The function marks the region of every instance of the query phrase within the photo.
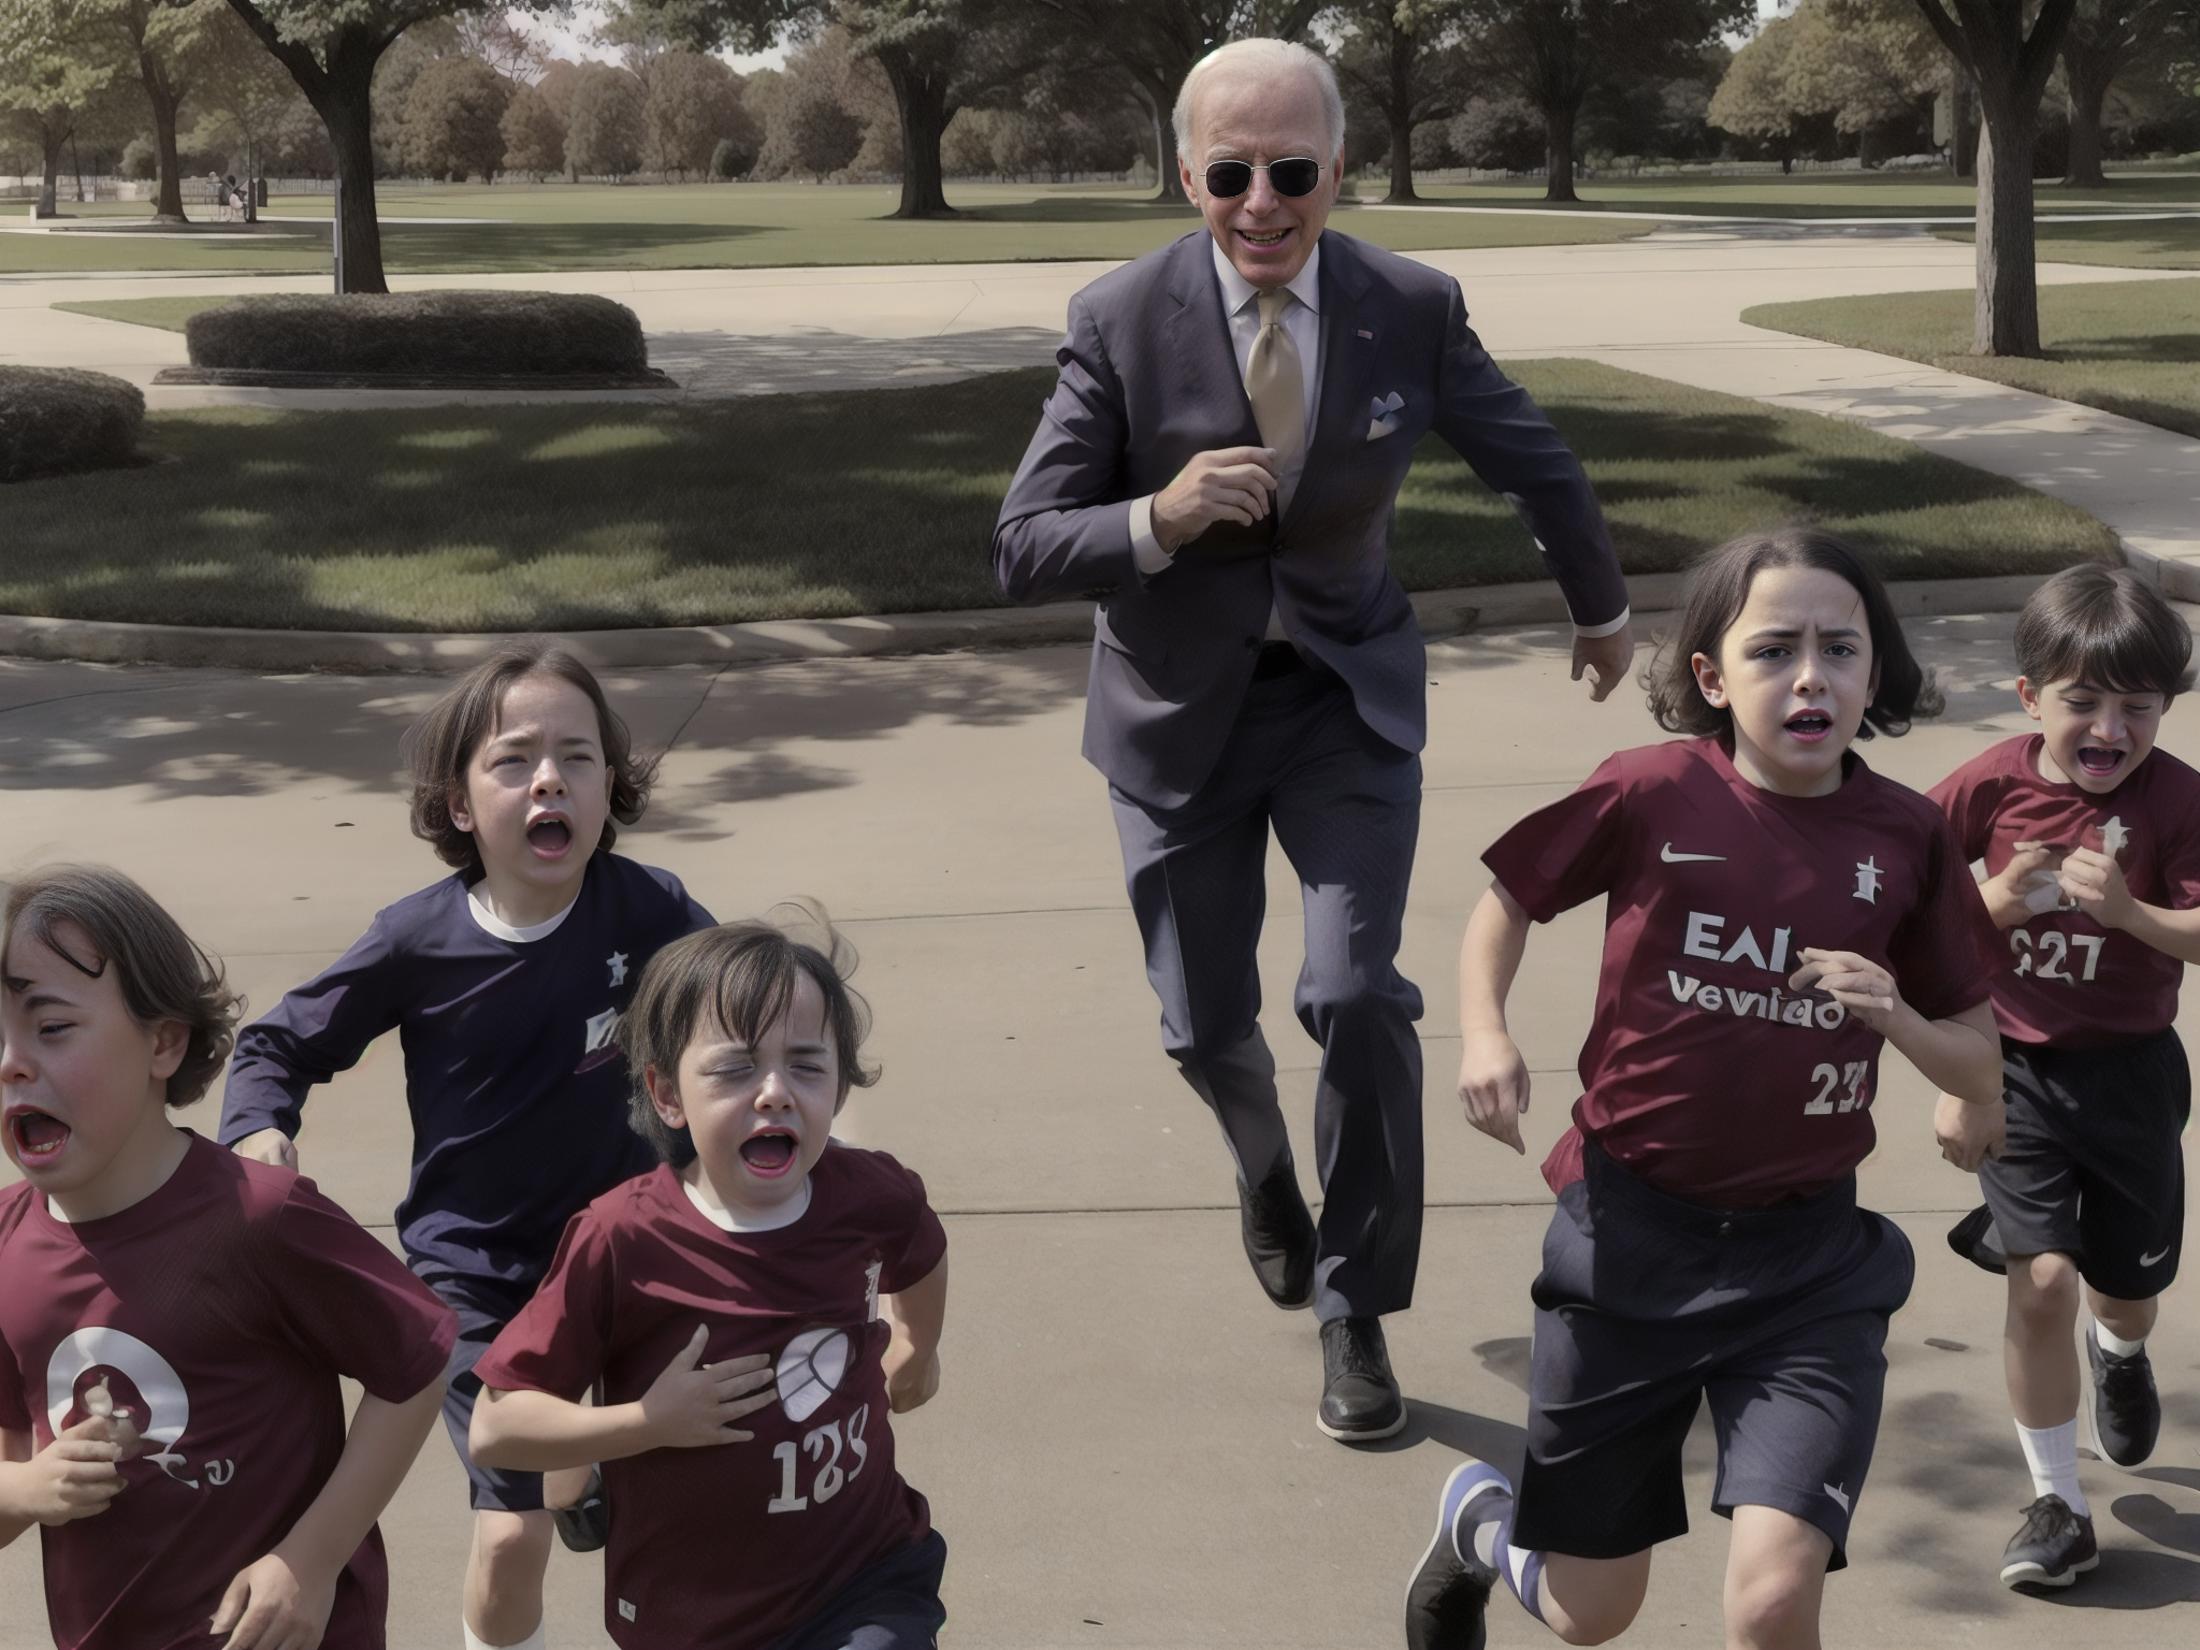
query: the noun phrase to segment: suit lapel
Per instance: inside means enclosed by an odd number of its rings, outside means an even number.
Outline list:
[[[1369,278],[1341,236],[1325,233],[1321,240],[1322,364],[1315,426],[1304,469],[1283,523],[1286,528],[1305,508],[1307,500],[1352,441],[1363,437],[1366,412],[1371,403],[1371,388],[1380,321],[1376,315],[1362,311]]]
[[[1234,427],[1236,433],[1225,444],[1258,446],[1259,434],[1237,365],[1218,283],[1212,265],[1212,238],[1203,230],[1178,242],[1167,290],[1177,306],[1165,324],[1163,341],[1172,358],[1183,405],[1209,408],[1225,427]]]

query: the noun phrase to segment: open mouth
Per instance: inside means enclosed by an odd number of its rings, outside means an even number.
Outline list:
[[[1832,721],[1827,713],[1816,711],[1805,711],[1792,716],[1782,725],[1791,736],[1807,743],[1814,743],[1826,737],[1832,729]]]
[[[562,857],[571,846],[573,837],[570,824],[558,816],[544,816],[529,824],[526,833],[530,848],[539,858],[554,859]]]
[[[2090,777],[2106,777],[2114,773],[2124,759],[2125,752],[2104,747],[2083,746],[2077,752],[2078,765]]]
[[[70,1139],[71,1130],[58,1119],[34,1108],[24,1107],[8,1111],[6,1126],[18,1163],[27,1170],[56,1159]]]
[[[1260,231],[1238,230],[1239,236],[1256,249],[1272,249],[1282,244],[1290,232],[1289,225],[1285,227],[1268,231]]]
[[[744,1164],[755,1174],[763,1178],[777,1178],[787,1173],[796,1162],[797,1142],[792,1134],[784,1131],[770,1130],[755,1135],[743,1142],[740,1151]]]

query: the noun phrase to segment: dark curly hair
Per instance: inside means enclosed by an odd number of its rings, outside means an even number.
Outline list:
[[[1721,639],[1741,613],[1756,575],[1774,568],[1810,568],[1835,574],[1856,589],[1865,609],[1877,684],[1857,737],[1906,734],[1914,718],[1937,716],[1945,702],[1929,671],[1915,660],[1883,582],[1867,560],[1838,536],[1812,525],[1791,525],[1770,531],[1744,534],[1705,554],[1692,566],[1687,601],[1678,629],[1662,638],[1641,680],[1657,722],[1669,732],[1731,738],[1732,712],[1705,701],[1690,662],[1697,653],[1716,658]]]
[[[126,1007],[142,1025],[173,1021],[187,1028],[188,1040],[183,1060],[166,1083],[166,1104],[179,1108],[201,1099],[228,1060],[244,998],[228,989],[222,966],[188,937],[170,914],[130,877],[106,867],[58,864],[36,869],[8,886],[0,926],[0,957],[20,929],[87,977],[97,979],[113,967]],[[12,993],[20,983],[11,978],[4,983]],[[81,937],[63,934],[64,923]]]
[[[400,746],[413,780],[411,827],[415,835],[430,843],[444,862],[460,870],[470,884],[485,873],[473,833],[459,829],[450,816],[451,794],[464,791],[468,767],[483,741],[495,733],[510,686],[537,672],[555,677],[583,691],[595,709],[606,767],[611,779],[609,813],[597,847],[608,851],[617,839],[616,823],[633,824],[644,814],[656,771],[656,760],[637,757],[624,722],[613,711],[592,670],[571,651],[546,638],[522,638],[506,644],[468,672],[408,729]]]
[[[767,919],[731,923],[687,935],[658,951],[645,967],[618,1031],[632,1081],[629,1123],[674,1168],[683,1168],[697,1156],[687,1129],[670,1126],[656,1113],[645,1074],[653,1066],[662,1077],[675,1073],[685,1049],[711,1026],[752,1046],[789,1007],[801,978],[807,974],[823,996],[826,1030],[835,1049],[839,1079],[836,1110],[852,1086],[869,1087],[879,1072],[862,1064],[861,1047],[870,1029],[869,1005],[846,982],[856,966],[856,954],[815,902],[795,899],[774,910],[788,913],[791,924],[809,931],[809,939]]]

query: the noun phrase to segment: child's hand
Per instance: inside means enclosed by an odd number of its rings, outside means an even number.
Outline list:
[[[2063,891],[2083,912],[2108,929],[2123,928],[2131,918],[2133,903],[2122,869],[2112,856],[2096,850],[2080,848],[2072,851],[2063,861],[2059,880]]]
[[[231,1148],[236,1155],[273,1166],[297,1170],[300,1164],[294,1141],[280,1129],[270,1127],[239,1139]]]
[[[1475,1128],[1526,1155],[1518,1119],[1529,1108],[1530,1076],[1516,1043],[1505,1033],[1484,1031],[1464,1035],[1458,1092],[1468,1121]]]
[[[2006,1114],[2004,1105],[1999,1102],[1981,1104],[1966,1101],[1960,1096],[1943,1092],[1936,1101],[1934,1127],[1943,1158],[1965,1173],[1975,1173],[1985,1158],[2000,1158],[2005,1138]]]
[[[1819,989],[1874,1030],[1884,1034],[1904,1007],[1891,973],[1883,966],[1853,952],[1806,948],[1799,953],[1804,964],[1787,981],[1791,992]]]
[[[700,1326],[642,1397],[639,1404],[654,1447],[695,1448],[753,1440],[753,1433],[736,1429],[731,1423],[768,1405],[775,1398],[772,1359],[764,1354],[706,1364],[700,1359],[707,1340],[707,1328]]]
[[[897,1335],[890,1342],[884,1361],[887,1390],[891,1413],[902,1414],[921,1406],[937,1393],[940,1377],[940,1360],[936,1348],[918,1357],[912,1344]]]
[[[278,1549],[238,1573],[231,1581],[209,1625],[214,1634],[228,1634],[224,1650],[315,1650],[322,1640],[334,1602],[336,1575],[320,1575],[294,1563]]]
[[[2016,843],[2011,860],[2000,873],[1983,881],[1979,888],[1996,928],[2007,930],[2024,924],[2040,912],[2032,902],[2040,885],[2037,880],[2042,872],[2053,874],[2057,869],[2065,852],[2058,845],[2040,842]]]
[[[126,1486],[118,1464],[126,1454],[112,1417],[92,1416],[63,1431],[46,1448],[10,1471],[18,1478],[17,1514],[51,1528],[100,1514]]]

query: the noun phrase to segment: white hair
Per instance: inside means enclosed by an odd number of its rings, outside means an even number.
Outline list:
[[[1316,157],[1327,167],[1341,150],[1345,133],[1345,111],[1335,71],[1326,57],[1302,44],[1271,38],[1255,37],[1228,42],[1205,55],[1187,73],[1174,106],[1172,121],[1178,153],[1188,155],[1192,138],[1192,116],[1197,93],[1202,83],[1219,70],[1232,70],[1258,76],[1299,74],[1312,80],[1321,98],[1327,135],[1322,154]]]

